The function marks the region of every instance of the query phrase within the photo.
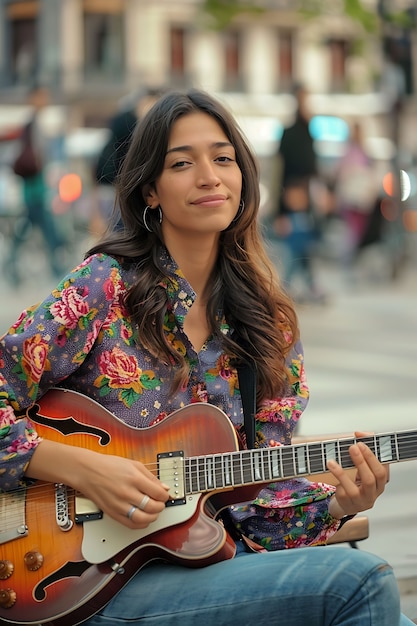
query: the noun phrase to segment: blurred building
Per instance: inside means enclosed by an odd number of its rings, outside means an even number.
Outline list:
[[[294,81],[304,81],[312,92],[324,95],[320,107],[332,107],[332,101],[343,95],[373,94],[376,89],[376,80],[382,71],[381,42],[375,37],[366,36],[360,25],[346,17],[340,9],[341,2],[333,0],[329,14],[307,21],[296,11],[292,0],[259,0],[252,4],[263,8],[263,12],[238,15],[227,28],[217,30],[203,8],[204,0],[11,0],[0,0],[0,102],[14,105],[24,102],[25,88],[34,78],[51,86],[58,101],[73,104],[82,126],[96,125],[112,111],[119,97],[143,84],[149,87],[194,85],[233,97],[234,105],[240,109],[250,109],[260,114],[273,108],[276,114],[289,108],[285,96]],[[410,41],[406,63],[409,95],[414,91],[416,69],[412,62],[416,54],[416,41]],[[364,4],[379,10],[381,16],[395,4],[404,9],[412,0],[364,0]],[[384,105],[368,99],[367,105],[376,108]],[[335,96],[329,102],[327,96]]]
[[[273,156],[283,128],[294,117],[295,101],[291,94],[294,83],[303,82],[310,94],[309,108],[315,118],[314,131],[323,174],[329,178],[348,134],[348,123],[360,117],[364,126],[369,154],[382,163],[381,179],[398,145],[404,150],[406,164],[401,166],[413,172],[411,183],[414,203],[417,197],[417,96],[417,0],[361,0],[361,4],[378,20],[378,28],[372,32],[345,14],[343,0],[321,0],[328,10],[315,17],[307,17],[297,10],[297,0],[255,0],[241,3],[259,10],[238,13],[221,27],[207,11],[205,0],[0,0],[0,139],[27,119],[27,91],[33,83],[42,83],[50,89],[53,101],[48,113],[51,126],[63,124],[66,129],[66,152],[71,161],[69,168],[82,176],[84,191],[89,188],[93,163],[106,139],[109,119],[129,96],[144,89],[194,86],[208,90],[228,103],[261,158],[264,205],[273,204],[277,182]],[[14,203],[18,210],[18,189],[10,168],[14,145],[0,144],[0,190],[8,189],[0,195],[0,216],[8,212]],[[392,92],[400,73],[403,87],[401,113],[401,124],[395,122],[395,141],[391,129],[394,109]],[[398,11],[402,11],[403,21],[390,19]],[[227,11],[230,3],[218,2]]]

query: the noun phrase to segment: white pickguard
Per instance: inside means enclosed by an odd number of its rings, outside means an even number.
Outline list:
[[[144,529],[131,530],[104,514],[102,519],[84,522],[83,529],[82,553],[85,560],[90,563],[95,564],[102,563],[113,557],[125,548],[137,541],[156,532],[184,522],[192,517],[196,510],[201,494],[195,494],[186,497],[186,503],[168,507],[161,512],[156,521]]]

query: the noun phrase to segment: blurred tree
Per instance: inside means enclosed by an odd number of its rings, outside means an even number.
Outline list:
[[[380,17],[385,21],[400,25],[406,28],[412,26],[413,20],[409,10],[393,10],[387,0],[378,0],[378,11],[372,11],[366,8],[361,0],[297,0],[290,4],[306,17],[315,17],[322,14],[339,12],[343,13],[362,24],[367,32],[377,31]],[[227,27],[237,15],[245,13],[261,14],[271,8],[271,2],[262,2],[262,0],[204,0],[202,6],[204,12],[212,18],[214,28],[221,30]]]
[[[203,0],[203,12],[212,18],[214,28],[220,30],[227,28],[236,16],[243,13],[262,13],[266,10],[259,6],[259,2],[248,0]]]

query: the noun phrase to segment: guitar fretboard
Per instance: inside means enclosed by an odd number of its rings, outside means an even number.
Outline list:
[[[342,439],[298,444],[287,446],[249,450],[185,458],[184,462],[185,466],[185,493],[190,494],[260,483],[265,483],[326,472],[328,460],[334,460],[346,469],[355,467],[348,452],[350,446],[357,442],[355,437]],[[417,459],[417,430],[375,435],[359,439],[371,449],[381,463],[394,463],[408,460]]]

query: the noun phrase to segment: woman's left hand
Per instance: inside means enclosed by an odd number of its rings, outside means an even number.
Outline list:
[[[349,448],[350,456],[357,470],[355,481],[335,460],[328,460],[327,467],[339,482],[329,504],[329,512],[333,517],[340,519],[345,516],[354,514],[372,508],[377,498],[382,494],[389,479],[389,466],[381,464],[368,446],[362,442],[358,442]],[[355,438],[367,437],[371,433],[355,432]]]

